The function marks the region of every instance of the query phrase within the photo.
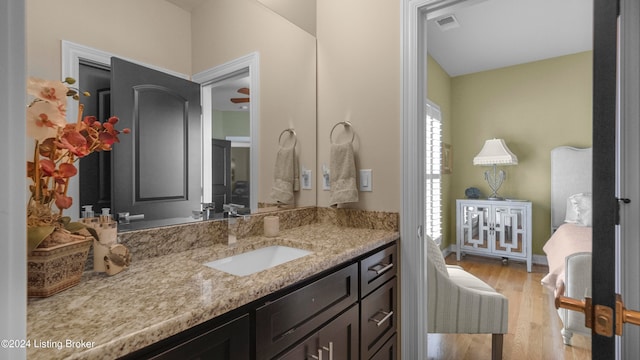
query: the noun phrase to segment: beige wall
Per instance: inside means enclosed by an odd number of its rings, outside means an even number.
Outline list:
[[[519,165],[503,167],[507,174],[507,179],[498,193],[503,196],[530,200],[533,204],[533,254],[543,254],[542,247],[549,237],[550,219],[550,152],[552,148],[563,145],[582,147],[592,146],[592,52],[585,52],[546,60],[452,78],[452,135],[454,159],[450,205],[451,231],[455,235],[455,198],[464,198],[464,190],[471,186],[478,187],[485,195],[491,193],[482,173],[489,168],[472,166],[472,159],[480,150],[485,140],[492,138],[503,138],[509,147],[518,157]]]
[[[329,165],[330,142],[329,137],[331,129],[337,122],[349,120],[353,123],[357,136],[354,142],[357,153],[356,167],[373,169],[373,192],[360,193],[360,202],[348,206],[370,210],[399,211],[401,201],[400,128],[400,3],[396,1],[376,1],[374,6],[369,0],[317,0],[318,82],[318,165],[316,169],[315,183],[320,184],[322,164]],[[318,206],[329,206],[329,191],[318,190]]]
[[[316,0],[257,0],[260,2],[282,16],[306,31],[315,36],[316,34]]]
[[[167,2],[154,0],[112,0],[108,1],[88,0],[66,0],[62,1],[36,0],[26,0],[27,34],[27,75],[58,80],[61,76],[61,40],[66,40],[178,72],[189,75],[191,71],[191,26],[189,13]]]
[[[428,56],[427,71],[427,97],[433,102],[440,107],[442,118],[442,138],[444,143],[452,144],[452,130],[451,87],[451,78],[431,56]],[[451,186],[452,174],[442,174],[443,223],[442,225],[443,237],[441,247],[443,248],[456,243],[455,222],[455,218],[452,219],[449,215],[453,209],[450,201],[448,201],[451,195]],[[453,155],[454,159],[456,155],[454,151]],[[451,225],[452,221],[454,224],[453,228]]]
[[[255,0],[219,0],[205,2],[193,11],[192,22],[193,74],[257,51],[260,57],[260,153],[258,202],[271,202],[268,197],[272,184],[274,163],[278,147],[278,138],[283,129],[294,127],[298,137],[298,145],[301,168],[313,169],[316,165],[316,100],[315,96],[316,80],[316,40],[312,35],[291,23]],[[315,190],[302,190],[296,194],[296,205],[316,205]]]

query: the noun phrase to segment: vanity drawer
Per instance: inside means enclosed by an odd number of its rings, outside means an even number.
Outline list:
[[[363,298],[372,291],[396,275],[398,266],[397,245],[393,243],[393,245],[379,251],[360,261],[361,280],[360,285],[360,297]]]
[[[361,332],[361,358],[368,359],[379,350],[382,345],[396,332],[397,314],[397,278],[393,278],[361,301],[361,322],[360,326]]]
[[[383,346],[370,360],[396,360],[398,352],[397,349],[397,335],[394,334],[391,339],[388,340]]]
[[[352,264],[261,307],[256,310],[256,356],[258,360],[269,359],[304,337],[357,301],[358,264]]]

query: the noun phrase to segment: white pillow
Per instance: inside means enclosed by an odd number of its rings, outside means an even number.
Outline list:
[[[563,220],[567,223],[578,224],[579,222],[578,214],[571,200],[571,197],[568,197],[566,203],[565,220]]]
[[[579,193],[570,196],[569,199],[574,210],[577,215],[577,220],[576,224],[584,226],[592,226],[592,193]]]

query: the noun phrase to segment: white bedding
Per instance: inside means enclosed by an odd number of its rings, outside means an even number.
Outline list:
[[[552,291],[564,288],[565,258],[570,255],[579,252],[592,252],[592,227],[578,225],[569,223],[565,223],[557,229],[543,247],[543,250],[547,256],[549,268],[549,272],[541,281],[543,285]]]

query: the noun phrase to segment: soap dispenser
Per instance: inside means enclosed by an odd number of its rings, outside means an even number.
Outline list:
[[[102,211],[100,216],[99,219],[100,224],[115,224],[115,222],[112,217],[110,213],[110,208],[102,208]]]
[[[81,208],[83,208],[80,221],[81,222],[88,226],[95,227],[98,223],[98,218],[96,217],[91,205],[85,205]]]
[[[102,211],[99,217],[99,223],[96,229],[99,241],[94,239],[94,271],[99,272],[106,272],[105,261],[105,257],[109,255],[111,246],[117,243],[117,224],[113,219],[110,213],[110,208],[102,208]]]

